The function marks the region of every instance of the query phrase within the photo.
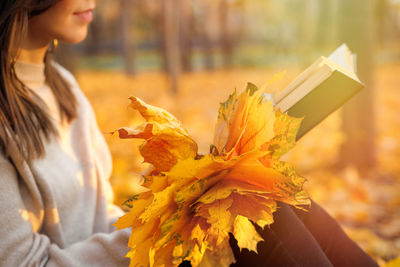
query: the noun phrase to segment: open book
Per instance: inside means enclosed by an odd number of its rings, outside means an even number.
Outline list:
[[[352,54],[347,45],[343,44],[338,48],[328,57],[321,57],[313,64],[302,73],[275,98],[276,107],[290,115],[296,117],[305,117],[297,135],[298,140],[306,133],[326,117],[345,103],[351,97],[365,87],[356,75],[356,56]]]

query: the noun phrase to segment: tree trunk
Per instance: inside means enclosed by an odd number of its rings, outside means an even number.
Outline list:
[[[366,88],[343,107],[343,123],[342,128],[347,138],[341,148],[340,155],[340,165],[343,167],[351,165],[356,167],[360,170],[368,170],[373,168],[376,164],[375,147],[375,126],[374,95],[373,89],[374,85],[374,73],[375,31],[375,0],[341,0],[340,12],[341,14],[341,25],[340,34],[341,40],[347,43],[352,51],[357,54],[358,75],[361,81],[365,84]]]
[[[221,38],[220,42],[223,54],[224,64],[227,68],[232,66],[233,58],[233,41],[229,28],[228,18],[229,10],[229,6],[227,0],[220,0],[219,11],[220,36]]]
[[[180,2],[175,0],[163,0],[164,24],[164,38],[165,42],[166,64],[166,69],[167,69],[171,85],[171,90],[174,94],[178,92],[179,84],[179,80],[181,72],[181,63],[179,30],[180,14]]]
[[[134,75],[134,48],[132,44],[132,33],[131,29],[132,15],[132,0],[120,0],[120,6],[121,16],[120,20],[121,26],[121,47],[125,68],[126,73],[130,75]]]
[[[193,30],[193,15],[192,10],[191,1],[185,0],[179,0],[181,9],[180,11],[181,15],[180,22],[180,43],[182,63],[182,67],[184,71],[191,71],[192,67],[191,66],[192,44]]]

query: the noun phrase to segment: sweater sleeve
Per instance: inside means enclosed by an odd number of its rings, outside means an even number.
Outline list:
[[[36,215],[29,212],[26,208],[26,204],[20,195],[24,193],[19,185],[19,181],[14,166],[6,160],[0,160],[0,205],[1,209],[0,222],[0,265],[3,266],[127,266],[129,263],[128,259],[124,257],[127,251],[126,247],[130,233],[129,230],[116,231],[109,233],[101,233],[95,234],[85,240],[75,243],[68,247],[62,248],[51,242],[47,235],[39,233],[37,227],[32,222],[38,221],[38,218],[32,218]]]

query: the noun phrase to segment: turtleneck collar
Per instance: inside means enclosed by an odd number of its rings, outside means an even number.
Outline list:
[[[16,61],[14,66],[17,77],[28,87],[32,89],[38,89],[42,88],[45,84],[46,80],[45,73],[45,65],[44,63],[40,64],[28,63],[29,62]]]

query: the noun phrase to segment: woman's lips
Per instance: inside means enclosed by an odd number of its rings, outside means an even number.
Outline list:
[[[88,9],[90,10],[86,10],[81,12],[78,12],[72,13],[76,16],[83,21],[87,22],[91,22],[93,19],[93,9]]]

